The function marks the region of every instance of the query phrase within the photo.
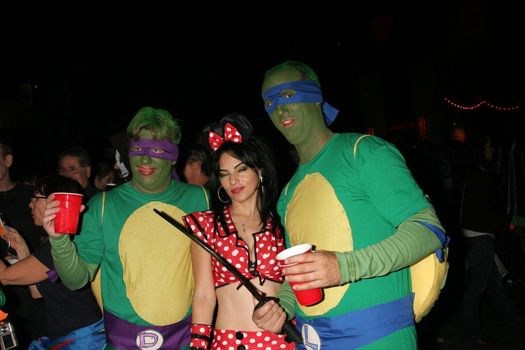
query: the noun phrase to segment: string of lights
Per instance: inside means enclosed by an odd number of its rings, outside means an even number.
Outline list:
[[[516,105],[517,106],[502,106],[496,105],[490,102],[485,100],[481,100],[477,103],[469,106],[460,104],[446,97],[444,97],[444,101],[450,105],[459,109],[466,110],[474,110],[479,108],[483,106],[484,105],[492,109],[498,110],[501,111],[516,111],[520,110],[520,106]]]

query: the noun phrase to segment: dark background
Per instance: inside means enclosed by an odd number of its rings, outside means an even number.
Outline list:
[[[21,177],[32,174],[43,175],[56,169],[56,155],[66,146],[81,145],[88,148],[94,160],[101,158],[109,136],[123,130],[139,108],[149,106],[164,108],[183,121],[182,153],[205,124],[233,111],[248,115],[260,131],[270,138],[279,149],[287,146],[265,115],[260,98],[260,86],[265,69],[286,59],[299,59],[312,66],[320,76],[325,99],[342,111],[333,128],[337,131],[373,132],[394,142],[401,148],[412,147],[417,140],[416,120],[421,114],[427,118],[430,138],[433,143],[441,143],[453,123],[483,123],[494,126],[503,137],[511,137],[516,120],[522,117],[523,111],[500,111],[484,106],[467,112],[443,102],[445,96],[464,106],[472,106],[484,99],[498,106],[520,106],[523,102],[523,14],[517,1],[459,0],[442,2],[432,1],[422,5],[373,1],[367,7],[351,3],[339,6],[320,4],[310,8],[296,4],[289,5],[253,4],[257,11],[250,12],[240,7],[225,15],[209,5],[199,4],[206,13],[169,9],[60,9],[69,13],[59,18],[39,16],[37,11],[3,30],[2,56],[0,60],[0,135],[13,140],[15,147],[15,173]]]

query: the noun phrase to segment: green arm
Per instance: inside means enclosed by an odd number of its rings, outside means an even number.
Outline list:
[[[422,210],[409,218],[400,225],[394,235],[376,244],[356,251],[342,252],[336,252],[339,267],[341,274],[341,284],[357,281],[361,279],[382,276],[405,267],[409,266],[442,247],[441,243],[434,233],[425,227],[417,221],[425,222],[438,228],[444,231],[435,213],[434,209],[431,207]]]
[[[93,277],[97,270],[98,265],[94,264],[87,264],[78,254],[75,245],[66,234],[56,238],[50,238],[52,256],[55,267],[63,283],[70,289],[75,290],[80,288],[87,284]]]
[[[278,294],[279,302],[280,306],[282,307],[288,316],[288,319],[293,319],[295,315],[295,306],[296,298],[290,285],[288,281],[285,280]]]

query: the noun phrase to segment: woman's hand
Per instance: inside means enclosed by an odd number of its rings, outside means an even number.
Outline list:
[[[262,306],[254,311],[252,315],[252,319],[256,326],[261,329],[269,331],[278,334],[281,332],[283,325],[287,318],[286,314],[279,304],[272,300],[270,300]]]
[[[8,242],[9,246],[17,252],[18,259],[23,259],[30,255],[29,249],[23,237],[19,234],[17,230],[11,227],[4,226],[4,233],[1,238]]]

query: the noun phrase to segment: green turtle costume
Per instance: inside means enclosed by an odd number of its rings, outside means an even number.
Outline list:
[[[304,344],[298,344],[297,349],[417,349],[414,321],[419,317],[413,314],[414,298],[410,265],[433,258],[433,251],[440,252],[447,240],[442,227],[431,205],[413,178],[398,150],[391,144],[377,137],[352,133],[335,134],[325,126],[334,120],[337,111],[323,100],[318,79],[312,69],[301,62],[289,61],[274,67],[266,72],[262,92],[266,110],[275,126],[298,151],[300,163],[295,173],[282,192],[277,207],[286,231],[287,245],[310,243],[318,249],[335,253],[341,277],[339,284],[324,288],[324,300],[313,306],[298,306],[287,282],[279,294],[282,305],[289,314],[294,314],[304,339]],[[418,312],[428,312],[429,306],[435,299],[423,297],[425,305],[418,301]],[[439,291],[443,281],[438,278],[433,281]]]
[[[207,193],[203,187],[187,184],[172,178],[172,169],[177,159],[180,127],[166,110],[145,107],[138,112],[128,127],[128,134],[130,138],[129,151],[133,180],[108,192],[97,194],[88,203],[88,208],[82,219],[82,227],[72,243],[68,236],[51,237],[53,259],[63,283],[72,289],[80,288],[90,281],[99,267],[107,344],[106,349],[132,349],[155,350],[163,348],[176,349],[188,348],[190,340],[191,302],[193,289],[193,278],[190,254],[190,240],[155,213],[154,208],[161,210],[180,220],[187,213],[208,209]]]

